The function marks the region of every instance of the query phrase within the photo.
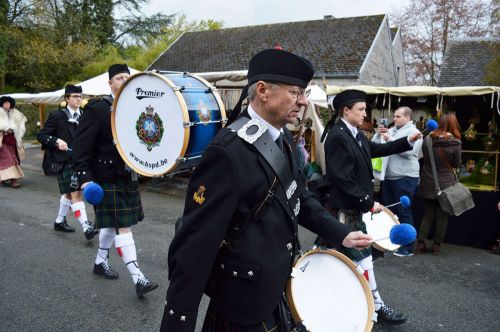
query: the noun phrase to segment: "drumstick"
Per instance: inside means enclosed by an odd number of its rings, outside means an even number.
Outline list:
[[[409,207],[411,203],[409,197],[405,195],[402,195],[399,202],[387,205],[384,207],[391,207],[400,204],[402,204],[403,207]]]
[[[415,241],[416,237],[416,230],[412,225],[404,223],[405,224],[399,224],[395,225],[391,228],[389,236],[384,237],[372,240],[371,242],[375,242],[390,239],[391,242],[398,245],[406,245],[411,243]]]

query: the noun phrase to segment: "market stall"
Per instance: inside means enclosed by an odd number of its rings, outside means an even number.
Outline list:
[[[455,112],[462,130],[462,162],[459,172],[460,181],[468,186],[472,191],[476,207],[458,217],[450,217],[445,242],[486,248],[494,243],[499,220],[497,204],[500,200],[499,184],[500,140],[500,132],[497,127],[500,122],[500,87],[491,86],[469,87],[429,87],[425,86],[405,87],[390,87],[356,86],[347,87],[327,86],[327,95],[332,96],[347,89],[356,89],[365,91],[369,96],[367,104],[369,120],[374,126],[383,119],[387,119],[390,124],[394,110],[400,106],[408,106],[414,110],[414,121],[419,129],[424,129],[426,120],[433,118],[437,119],[444,112]],[[418,226],[423,215],[423,205],[417,198],[413,205],[415,220]]]

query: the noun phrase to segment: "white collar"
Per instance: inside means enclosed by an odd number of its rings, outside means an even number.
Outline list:
[[[346,125],[349,130],[353,136],[354,137],[356,138],[358,131],[358,129],[354,126],[353,126],[345,120],[342,117],[341,119]]]
[[[79,115],[80,115],[80,109],[78,108],[75,110],[69,107],[69,105],[66,107],[71,114],[71,115],[73,118],[75,113]]]
[[[269,133],[271,137],[274,141],[278,138],[283,131],[283,129],[279,130],[266,121],[254,111],[250,104],[247,109],[248,113],[252,119],[257,119],[261,121],[267,126]]]

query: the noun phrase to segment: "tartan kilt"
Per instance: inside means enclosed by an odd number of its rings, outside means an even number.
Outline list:
[[[242,326],[231,322],[226,319],[216,310],[215,306],[211,300],[208,307],[202,329],[202,332],[272,332],[284,332],[284,330],[280,327],[278,315],[276,311],[267,319],[261,322],[254,325],[248,326]]]
[[[107,228],[125,228],[136,224],[144,219],[144,215],[142,206],[140,193],[138,190],[139,182],[135,181],[126,180],[122,178],[118,178],[116,183],[99,183],[105,193],[101,204],[94,206],[95,216],[94,224],[96,229]]]
[[[61,194],[65,194],[73,192],[78,191],[78,189],[73,188],[70,186],[71,180],[71,178],[73,171],[69,162],[65,162],[63,168],[60,173],[57,174],[59,189]]]
[[[346,226],[352,231],[361,231],[366,234],[367,234],[366,224],[362,220],[363,213],[359,212],[355,214],[351,215],[340,211],[339,216],[340,218],[340,213],[344,213],[344,218]],[[347,248],[342,246],[339,251],[351,259],[355,261],[359,261],[373,254],[370,246],[366,249],[360,250],[353,248]]]

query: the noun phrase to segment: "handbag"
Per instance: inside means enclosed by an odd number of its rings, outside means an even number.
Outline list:
[[[450,168],[456,179],[456,183],[448,188],[441,190],[438,181],[434,155],[432,147],[432,140],[430,136],[426,136],[426,143],[428,147],[436,193],[437,193],[437,199],[442,210],[446,215],[458,216],[475,206],[470,189],[461,184],[449,164],[445,162]]]

